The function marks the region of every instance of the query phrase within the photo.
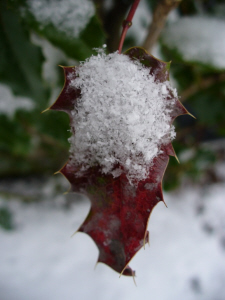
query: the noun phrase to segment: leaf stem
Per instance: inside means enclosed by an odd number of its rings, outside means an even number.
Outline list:
[[[134,0],[134,1],[131,7],[127,17],[124,21],[122,27],[123,25],[123,28],[120,39],[118,51],[121,55],[123,45],[125,38],[126,34],[128,30],[132,25],[132,20],[137,8],[139,4],[140,0]]]

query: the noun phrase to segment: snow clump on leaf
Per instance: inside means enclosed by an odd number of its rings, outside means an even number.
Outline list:
[[[97,56],[93,56],[75,68],[75,72],[71,74],[69,89],[80,89],[80,96],[75,103],[71,121],[72,135],[69,140],[71,144],[70,151],[70,164],[80,166],[79,176],[89,168],[95,166],[100,166],[102,173],[111,174],[116,178],[124,172],[131,183],[138,182],[148,176],[155,157],[161,153],[161,146],[169,144],[175,137],[174,126],[171,125],[172,121],[171,115],[177,96],[176,90],[170,86],[169,81],[161,82],[157,81],[154,76],[150,74],[150,69],[142,64],[139,60],[132,60],[127,56],[117,52],[107,55],[100,49]]]

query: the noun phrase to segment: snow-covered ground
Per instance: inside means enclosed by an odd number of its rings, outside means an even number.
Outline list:
[[[150,248],[148,245],[136,255],[130,265],[136,272],[136,287],[132,278],[123,276],[120,279],[118,274],[104,264],[100,264],[94,269],[98,254],[98,250],[90,237],[84,234],[78,233],[71,237],[86,216],[90,206],[88,200],[80,196],[69,195],[63,195],[61,190],[67,188],[66,180],[58,175],[54,178],[43,183],[30,181],[26,182],[21,181],[12,184],[5,182],[0,183],[1,196],[0,207],[6,207],[12,212],[14,228],[11,232],[0,228],[0,300],[45,300],[102,299],[107,300],[112,299],[135,300],[139,299],[170,300],[225,300],[225,186],[223,182],[205,187],[186,187],[176,191],[164,194],[168,209],[161,202],[154,210],[149,223],[150,237]],[[39,201],[29,203],[21,202],[21,195],[26,200],[36,197]],[[20,193],[20,197],[13,195],[16,190]],[[10,190],[11,196],[6,190]]]

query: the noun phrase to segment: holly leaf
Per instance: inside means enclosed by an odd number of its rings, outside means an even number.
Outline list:
[[[0,81],[5,84],[9,85],[13,89],[14,94],[29,97],[35,100],[38,105],[46,103],[48,96],[48,92],[46,88],[43,88],[43,82],[41,74],[41,69],[44,59],[40,47],[33,45],[30,41],[28,32],[21,23],[17,14],[7,7],[7,0],[2,0],[0,3],[0,50],[1,54],[0,69]]]
[[[103,175],[99,166],[91,167],[87,170],[83,172],[81,176],[76,176],[82,166],[78,167],[74,165],[70,157],[67,163],[59,172],[65,176],[71,184],[71,191],[85,194],[91,200],[91,207],[87,217],[78,230],[87,234],[93,239],[99,250],[99,254],[98,261],[106,264],[121,274],[130,276],[134,276],[134,272],[129,266],[130,261],[137,252],[148,242],[149,236],[147,229],[149,218],[153,209],[160,200],[164,202],[162,190],[162,179],[169,160],[169,156],[176,156],[171,143],[161,146],[159,153],[154,159],[148,176],[146,179],[139,181],[137,185],[131,184],[124,173],[115,178],[110,174]],[[150,74],[154,75],[156,81],[163,82],[169,80],[169,68],[170,64],[159,60],[147,53],[144,49],[136,47],[129,50],[124,53],[129,56],[131,60],[138,60],[149,69]],[[73,89],[69,88],[72,78],[71,73],[77,72],[74,67],[63,67],[65,76],[65,84],[63,89],[57,100],[50,108],[52,110],[64,111],[72,118],[72,113],[75,103],[80,95],[80,90]],[[170,114],[171,122],[179,115],[189,113],[176,98],[174,108]],[[169,95],[167,100],[172,101]]]

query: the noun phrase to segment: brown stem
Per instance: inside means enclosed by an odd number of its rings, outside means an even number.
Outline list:
[[[156,42],[158,39],[161,32],[164,27],[167,17],[171,10],[177,7],[182,0],[161,0],[156,7],[153,14],[153,18],[151,23],[149,27],[148,34],[144,42],[143,46],[146,50],[151,51],[153,46]]]
[[[216,83],[225,81],[225,74],[223,73],[218,76],[209,77],[201,80],[199,83],[191,85],[180,94],[181,100],[183,102],[187,100],[190,97],[198,92],[198,91],[203,90],[209,88],[214,84]]]

